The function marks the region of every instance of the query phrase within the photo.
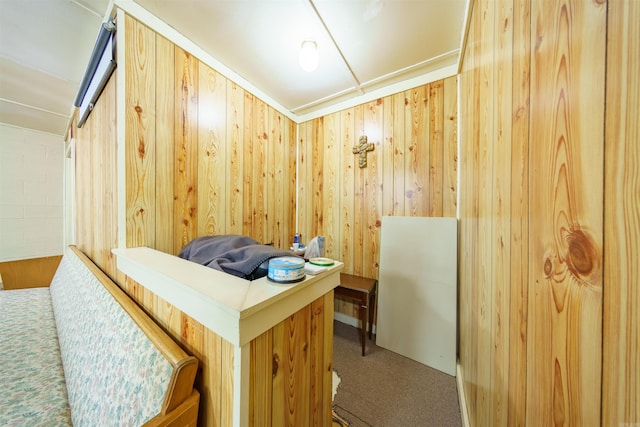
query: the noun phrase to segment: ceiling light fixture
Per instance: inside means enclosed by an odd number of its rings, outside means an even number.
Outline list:
[[[301,49],[299,53],[299,63],[301,67],[304,71],[311,72],[318,68],[319,59],[316,42],[311,40],[306,40],[302,42]]]

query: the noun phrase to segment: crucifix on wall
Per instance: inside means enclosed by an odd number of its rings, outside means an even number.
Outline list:
[[[353,154],[358,154],[359,158],[358,159],[358,164],[361,169],[367,166],[367,152],[373,151],[375,147],[373,143],[368,143],[368,139],[366,135],[360,137],[358,145],[354,146],[352,150]]]

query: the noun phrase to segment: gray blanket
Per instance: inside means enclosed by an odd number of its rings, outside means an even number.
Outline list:
[[[283,251],[267,245],[262,244],[246,236],[236,235],[218,235],[214,236],[205,236],[197,238],[185,245],[178,256],[184,259],[246,279],[253,280],[267,275],[268,269],[268,260],[275,257],[286,256],[295,256],[289,251]]]

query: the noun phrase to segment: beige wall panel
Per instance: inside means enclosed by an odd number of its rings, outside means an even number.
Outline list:
[[[640,191],[640,125],[638,119],[640,112],[640,43],[640,3],[636,1],[613,1],[609,3],[608,16],[606,100],[604,216],[605,220],[603,358],[602,420],[604,425],[627,425],[640,424],[640,296]]]

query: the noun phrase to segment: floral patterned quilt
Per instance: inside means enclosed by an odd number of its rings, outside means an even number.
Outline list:
[[[160,412],[174,368],[76,254],[68,248],[49,288],[0,291],[0,426],[52,427],[61,426],[93,426],[109,427],[140,426]]]
[[[4,291],[0,291],[0,426],[71,426],[71,421],[64,375],[59,347],[55,321],[52,309],[50,293],[48,287],[31,289]]]

